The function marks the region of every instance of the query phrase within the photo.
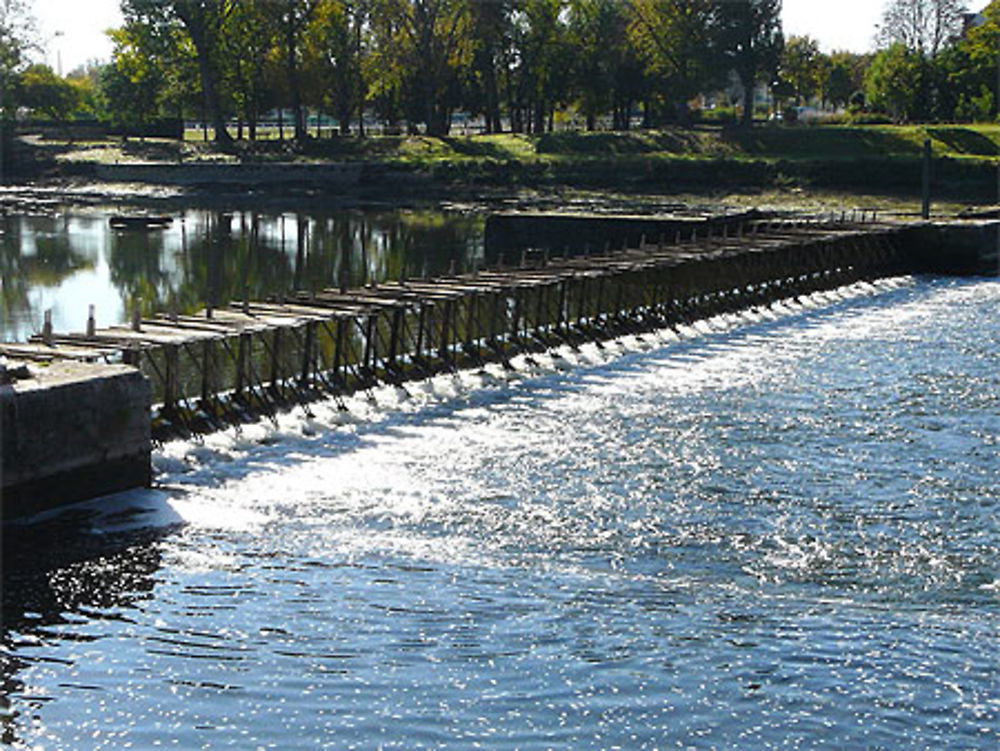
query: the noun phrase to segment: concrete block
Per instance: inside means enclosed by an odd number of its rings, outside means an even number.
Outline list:
[[[28,378],[15,378],[0,388],[0,517],[9,519],[30,515],[41,511],[127,489],[151,484],[150,383],[134,368],[122,365],[103,365],[56,362],[46,366],[30,365]]]
[[[946,221],[921,223],[903,230],[900,240],[902,249],[911,261],[915,272],[932,274],[997,276],[1000,272],[1000,220],[974,220],[970,221]]]

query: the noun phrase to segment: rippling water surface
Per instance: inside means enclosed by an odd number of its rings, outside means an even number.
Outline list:
[[[159,488],[9,531],[4,601],[5,732],[8,743],[41,748],[358,748],[625,749],[684,748],[997,749],[1000,738],[1000,283],[902,279],[810,297],[801,305],[705,322],[694,328],[535,358],[511,374],[497,368],[383,392],[341,414],[332,404],[194,444],[169,444],[156,454]]]

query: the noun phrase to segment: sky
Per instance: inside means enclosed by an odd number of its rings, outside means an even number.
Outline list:
[[[44,60],[57,71],[60,63],[64,74],[92,59],[109,60],[111,53],[111,44],[103,33],[105,29],[120,25],[121,19],[118,0],[33,0],[33,7],[42,44],[45,49]],[[808,35],[818,40],[824,52],[844,49],[857,52],[866,52],[872,49],[875,29],[886,0],[783,0],[783,22],[786,35]],[[970,1],[969,6],[986,5]]]

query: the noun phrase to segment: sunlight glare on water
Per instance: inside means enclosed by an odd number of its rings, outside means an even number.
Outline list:
[[[997,282],[897,279],[810,296],[796,304],[712,319],[683,329],[520,359],[514,372],[497,366],[353,398],[346,413],[331,403],[193,443],[171,443],[156,453],[159,489],[123,495],[84,522],[100,553],[40,564],[5,593],[5,676],[12,707],[7,733],[14,746],[51,748],[149,748],[155,743],[185,748],[696,748],[995,749],[1000,741],[1000,490],[1000,342]]]

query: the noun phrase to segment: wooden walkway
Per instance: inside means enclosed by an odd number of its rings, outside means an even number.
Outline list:
[[[906,260],[896,240],[901,227],[873,222],[752,221],[718,231],[705,224],[673,237],[645,238],[638,246],[586,256],[542,258],[535,263],[430,279],[407,279],[350,290],[331,289],[269,302],[244,301],[197,316],[164,315],[82,333],[44,332],[21,344],[0,344],[0,353],[13,358],[43,361],[125,362],[136,366],[153,384],[153,435],[159,439],[204,433],[328,396],[338,398],[382,384],[394,384],[491,362],[507,363],[514,354],[638,333],[867,279],[907,272]]]

